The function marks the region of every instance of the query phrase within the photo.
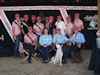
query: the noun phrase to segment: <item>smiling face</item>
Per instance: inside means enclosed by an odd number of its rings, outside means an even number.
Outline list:
[[[57,21],[61,21],[62,19],[63,18],[59,15],[58,17],[57,15]]]
[[[74,17],[76,18],[74,19],[79,19],[80,18],[80,14],[79,13],[75,13]]]
[[[29,17],[26,13],[26,15],[24,15],[24,21],[26,21],[26,23],[29,19]]]
[[[40,16],[37,17],[37,22],[40,23],[41,23],[42,20]]]
[[[49,16],[49,23],[52,23],[54,21],[54,17],[53,16]]]
[[[49,17],[47,15],[45,18],[45,22],[48,23],[49,21]]]
[[[36,20],[36,16],[34,15],[33,16],[32,14],[31,19],[33,22]]]
[[[31,26],[28,27],[28,32],[31,33],[33,33],[33,30]]]
[[[16,13],[18,14],[15,14],[15,19],[19,21],[20,19],[20,14]]]
[[[44,30],[44,34],[48,34],[48,29],[46,27]]]
[[[71,17],[70,16],[66,17],[67,24],[68,23],[72,22],[71,21]]]
[[[79,26],[78,28],[75,24],[73,27],[73,32],[77,33],[79,30]]]

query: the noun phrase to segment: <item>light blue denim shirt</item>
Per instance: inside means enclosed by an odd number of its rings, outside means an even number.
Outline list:
[[[59,43],[63,44],[64,42],[69,40],[65,35],[61,34],[55,34],[53,38],[53,43],[56,43],[54,44]]]
[[[85,39],[84,35],[80,32],[76,33],[74,33],[70,39],[71,42],[78,43],[82,43],[80,44],[85,43]]]
[[[43,46],[45,44],[51,45],[52,43],[52,36],[49,34],[44,34],[40,36],[39,41],[40,45]]]

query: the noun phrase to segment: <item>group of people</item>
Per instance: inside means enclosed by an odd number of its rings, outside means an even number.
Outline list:
[[[22,21],[19,13],[16,13],[15,16],[15,18],[12,24],[13,34],[13,36],[15,41],[14,46],[14,56],[16,57],[20,57],[19,49],[19,45],[20,41],[23,43],[24,47],[25,48],[29,50],[28,64],[29,63],[31,63],[31,57],[33,52],[36,45],[37,43],[38,45],[39,50],[40,48],[40,53],[43,60],[43,63],[47,63],[48,62],[49,54],[50,50],[55,50],[56,49],[55,44],[59,44],[62,45],[62,53],[63,51],[62,63],[66,63],[67,61],[68,55],[71,54],[73,64],[74,63],[79,63],[83,60],[82,59],[80,52],[81,48],[83,43],[85,43],[85,39],[83,33],[82,35],[81,30],[85,30],[84,29],[83,21],[80,19],[80,15],[79,13],[75,13],[74,20],[74,22],[72,22],[71,16],[67,16],[66,19],[67,23],[66,25],[64,21],[63,20],[61,15],[58,15],[56,21],[55,23],[54,21],[54,17],[52,16],[47,16],[46,15],[45,20],[43,23],[41,16],[38,16],[32,15],[30,19],[29,15],[25,14],[23,17],[23,21]],[[53,51],[51,51],[52,54]]]

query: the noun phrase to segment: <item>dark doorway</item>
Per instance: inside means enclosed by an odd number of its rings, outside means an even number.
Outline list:
[[[3,24],[1,20],[0,21],[0,34],[2,35],[3,33],[4,37],[4,41],[2,42],[3,44],[1,48],[0,46],[0,56],[12,56],[13,54],[13,42],[10,37]],[[0,42],[0,44],[1,44],[1,43]]]

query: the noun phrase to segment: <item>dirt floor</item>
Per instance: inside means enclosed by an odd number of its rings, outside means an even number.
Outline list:
[[[90,58],[91,52],[92,51],[85,50],[83,52],[82,50],[82,55],[84,59],[84,62],[80,63],[81,64],[77,64],[73,63],[75,64],[70,63],[70,61],[66,64],[62,65],[64,66],[59,66],[57,63],[56,65],[48,63],[48,64],[41,63],[41,61],[39,60],[35,62],[32,62],[32,64],[29,64],[26,62],[22,64],[21,63],[22,59],[23,60],[22,58],[18,59],[16,59],[13,57],[0,57],[0,75],[93,75],[93,72],[92,71],[88,71],[88,66]]]

